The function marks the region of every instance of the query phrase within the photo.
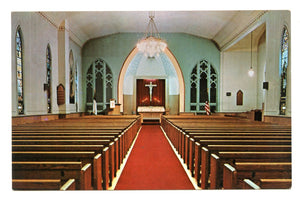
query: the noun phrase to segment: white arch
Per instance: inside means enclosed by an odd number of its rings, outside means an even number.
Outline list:
[[[184,102],[185,96],[184,97],[185,91],[184,80],[182,72],[180,67],[175,57],[167,47],[164,53],[167,55],[175,69],[178,78],[179,84],[179,112],[184,112],[184,106],[185,106]],[[122,104],[121,105],[120,110],[121,108],[121,112],[123,112],[123,85],[126,72],[132,60],[138,52],[138,50],[136,46],[130,53],[124,62],[122,67],[120,73],[118,81],[118,103]]]

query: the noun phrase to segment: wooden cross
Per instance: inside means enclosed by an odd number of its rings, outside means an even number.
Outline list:
[[[149,83],[151,84],[146,84],[145,87],[149,87],[150,103],[152,100],[152,88],[158,86],[156,84],[152,84],[152,82]]]

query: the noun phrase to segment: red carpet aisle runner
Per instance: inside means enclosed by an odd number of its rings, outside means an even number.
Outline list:
[[[163,133],[159,125],[147,125],[142,127],[139,135],[133,148],[126,164],[117,184],[114,190],[173,190],[177,189],[181,190],[186,189],[194,189],[194,188],[183,168],[173,151]]]

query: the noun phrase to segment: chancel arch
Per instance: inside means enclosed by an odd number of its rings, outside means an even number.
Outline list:
[[[93,108],[93,100],[95,97],[97,104],[97,110],[99,113],[103,112],[106,108],[107,105],[113,97],[113,75],[111,69],[107,63],[102,59],[99,58],[94,61],[90,66],[87,71],[86,78],[86,112],[92,112]]]
[[[121,105],[121,112],[124,112],[126,114],[130,114],[135,113],[136,99],[135,93],[136,91],[136,79],[164,79],[166,82],[166,108],[172,108],[168,106],[176,107],[171,110],[177,113],[180,112],[184,112],[184,81],[181,69],[175,57],[168,48],[162,53],[158,57],[152,58],[146,58],[143,54],[139,52],[137,48],[134,48],[128,56],[124,63],[120,72],[118,83],[118,101]],[[125,102],[130,100],[133,102],[132,107],[128,107],[129,104]]]

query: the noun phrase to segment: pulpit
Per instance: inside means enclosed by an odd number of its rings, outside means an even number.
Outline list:
[[[141,120],[143,124],[143,120],[159,120],[160,124],[161,122],[161,115],[165,112],[165,108],[162,106],[138,106],[137,110],[138,114],[142,115],[141,116]]]
[[[107,114],[110,115],[121,115],[120,108],[121,104],[116,103],[114,107],[112,107],[112,108],[108,106],[107,110]]]

